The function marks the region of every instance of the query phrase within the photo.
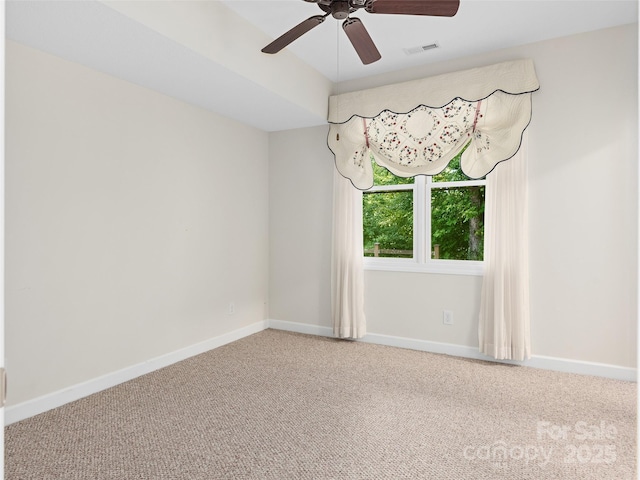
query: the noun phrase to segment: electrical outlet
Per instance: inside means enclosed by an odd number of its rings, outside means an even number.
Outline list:
[[[232,303],[229,303],[227,314],[229,315],[233,315],[235,312],[235,306],[234,302],[230,302]]]
[[[444,310],[443,313],[443,324],[448,325],[452,325],[454,324],[453,317],[453,312],[448,310]]]

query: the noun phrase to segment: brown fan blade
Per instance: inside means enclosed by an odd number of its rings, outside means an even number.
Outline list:
[[[358,18],[347,18],[343,23],[343,29],[348,37],[361,60],[364,65],[372,63],[380,59],[381,56],[374,43],[363,24]]]
[[[369,13],[380,14],[394,14],[417,15],[452,17],[457,13],[459,6],[459,0],[374,0],[365,8]]]
[[[262,49],[262,52],[270,54],[274,54],[278,52],[300,37],[301,36],[320,24],[325,20],[326,15],[316,15],[318,16],[313,16],[305,20],[284,34]]]

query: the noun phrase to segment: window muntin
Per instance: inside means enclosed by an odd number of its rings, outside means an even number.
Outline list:
[[[485,179],[471,180],[460,170],[460,154],[441,173],[432,177],[418,176],[411,178],[399,178],[373,162],[375,183],[373,187],[363,193],[363,231],[365,255],[365,268],[372,269],[420,271],[446,273],[481,274],[484,242],[484,199]]]

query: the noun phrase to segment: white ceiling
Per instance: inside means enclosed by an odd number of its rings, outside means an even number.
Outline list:
[[[461,0],[457,14],[452,18],[396,15],[374,15],[361,10],[352,15],[361,19],[382,55],[382,59],[370,65],[362,65],[341,28],[341,22],[330,17],[322,24],[286,47],[334,82],[353,79],[481,53],[559,37],[638,21],[637,1],[555,0]],[[323,13],[316,4],[298,0],[222,0],[233,10],[273,38],[278,37],[308,17]],[[439,48],[411,56],[406,55],[404,49],[438,42]]]
[[[382,54],[382,60],[367,66],[362,65],[341,28],[341,23],[331,17],[278,54],[268,55],[258,52],[269,42],[305,19],[321,13],[317,5],[299,0],[209,0],[205,2],[163,1],[146,2],[79,0],[8,0],[6,4],[6,30],[7,38],[81,64],[268,131],[272,131],[323,124],[326,120],[326,98],[335,82],[350,80],[533,42],[638,21],[637,1],[591,0],[462,0],[457,16],[444,18],[358,13]],[[402,49],[436,42],[440,45],[438,49],[409,56]]]

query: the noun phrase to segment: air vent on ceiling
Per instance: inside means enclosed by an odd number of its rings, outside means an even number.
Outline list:
[[[412,55],[430,50],[435,49],[439,47],[438,43],[435,42],[430,44],[415,47],[407,48],[403,49],[406,54],[408,55]]]

